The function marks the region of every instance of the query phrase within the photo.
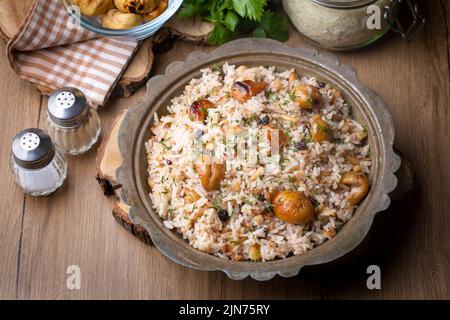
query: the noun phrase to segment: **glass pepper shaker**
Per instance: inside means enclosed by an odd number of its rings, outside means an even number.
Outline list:
[[[45,125],[46,130],[54,142],[62,152],[73,155],[82,154],[89,150],[97,141],[99,137],[101,129],[99,116],[96,111],[88,105],[85,95],[79,90],[75,88],[66,87],[55,92],[51,95],[48,101],[48,107]]]
[[[22,188],[24,192],[33,196],[44,196],[52,193],[58,189],[63,183],[67,175],[67,163],[63,155],[54,145],[49,135],[40,129],[31,128],[22,131],[17,134],[12,142],[10,163],[11,169],[15,175],[17,184]]]

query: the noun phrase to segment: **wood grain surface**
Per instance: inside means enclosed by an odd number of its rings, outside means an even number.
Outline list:
[[[27,83],[16,78],[4,58],[0,57],[0,96],[2,103],[0,160],[0,172],[4,180],[0,187],[0,299],[85,299],[103,298],[128,299],[320,299],[425,298],[450,299],[450,160],[449,109],[450,101],[450,2],[442,1],[424,1],[424,10],[428,21],[426,27],[415,41],[407,43],[394,34],[367,49],[337,54],[342,62],[351,64],[358,70],[359,78],[385,98],[395,118],[397,132],[396,145],[412,162],[416,170],[416,188],[408,198],[377,217],[369,239],[364,246],[365,254],[352,262],[318,270],[305,270],[299,276],[288,279],[278,277],[268,282],[259,282],[249,279],[240,282],[231,280],[221,273],[193,271],[171,262],[154,248],[143,244],[115,222],[111,215],[112,200],[105,198],[95,180],[95,151],[79,157],[69,157],[69,177],[63,188],[50,197],[38,199],[23,195],[15,185],[8,169],[10,141],[13,135],[23,127],[42,126],[47,102]],[[169,52],[155,57],[154,74],[162,73],[171,61],[184,59],[193,49],[207,51],[213,49],[177,41]],[[108,128],[120,111],[136,102],[143,94],[142,90],[130,98],[115,100],[100,111],[103,129]],[[366,267],[371,264],[380,265],[382,274],[382,289],[371,291],[366,288]],[[78,265],[81,270],[81,290],[68,290],[66,286],[68,265]],[[304,42],[294,31],[288,45],[296,46]]]

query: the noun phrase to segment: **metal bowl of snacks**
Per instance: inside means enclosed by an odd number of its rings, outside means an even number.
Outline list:
[[[394,172],[399,168],[400,158],[393,152],[394,132],[393,119],[381,97],[357,79],[355,70],[349,66],[340,64],[336,57],[318,52],[311,47],[306,46],[291,48],[277,41],[261,39],[242,39],[228,43],[209,53],[194,52],[183,62],[172,63],[167,69],[165,74],[154,77],[147,84],[147,94],[140,103],[130,108],[121,126],[119,134],[119,144],[123,160],[121,167],[117,171],[118,180],[123,186],[123,199],[131,208],[130,217],[133,222],[147,229],[156,247],[165,255],[177,263],[194,269],[208,271],[224,271],[230,278],[239,280],[250,276],[257,280],[268,280],[277,275],[287,277],[296,276],[303,267],[328,263],[347,254],[360,244],[367,234],[377,213],[388,208],[390,202],[389,193],[395,189],[397,182]],[[343,97],[351,107],[352,116],[367,129],[367,142],[371,149],[369,156],[372,164],[368,176],[371,185],[370,190],[365,198],[356,209],[352,218],[344,224],[333,238],[301,254],[273,260],[256,262],[225,259],[203,252],[191,246],[179,234],[167,228],[156,211],[149,195],[151,191],[149,183],[146,143],[152,135],[151,129],[156,111],[160,117],[166,114],[172,98],[180,94],[191,80],[200,76],[202,69],[226,63],[235,65],[258,66],[273,66],[279,71],[295,69],[299,73],[333,85],[341,91]]]

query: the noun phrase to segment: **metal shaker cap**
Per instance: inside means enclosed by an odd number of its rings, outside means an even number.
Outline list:
[[[34,128],[26,129],[18,133],[13,140],[12,145],[12,154],[16,163],[21,167],[28,169],[39,169],[44,167],[53,160],[55,153],[55,149],[53,144],[49,135],[40,129]]]
[[[89,115],[89,107],[85,95],[78,89],[70,87],[66,87],[56,91],[51,95],[48,101],[48,114],[51,121],[57,126],[64,128],[74,128],[84,123],[87,119]]]

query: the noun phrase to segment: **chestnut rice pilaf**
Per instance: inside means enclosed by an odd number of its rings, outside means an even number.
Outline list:
[[[148,156],[150,195],[155,210],[167,228],[176,230],[194,248],[225,259],[264,261],[301,254],[334,237],[341,227],[351,218],[356,207],[365,197],[369,188],[368,178],[371,164],[367,132],[363,126],[352,118],[350,106],[345,102],[339,90],[314,78],[299,75],[293,70],[279,72],[273,67],[250,67],[225,64],[202,70],[201,78],[191,80],[181,95],[172,99],[168,115],[159,118],[155,113],[151,139],[146,144]]]

